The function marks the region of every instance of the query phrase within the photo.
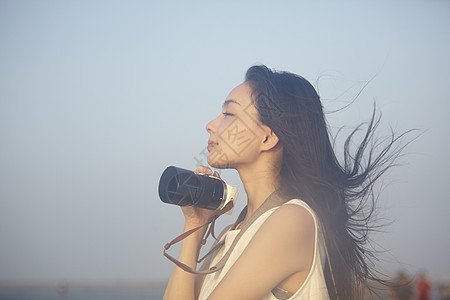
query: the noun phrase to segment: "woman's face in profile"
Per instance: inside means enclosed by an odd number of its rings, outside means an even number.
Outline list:
[[[208,143],[208,150],[209,152],[207,160],[209,165],[215,168],[236,168],[237,166],[252,162],[257,158],[260,152],[259,146],[264,133],[257,109],[253,104],[251,99],[252,91],[250,84],[244,83],[234,88],[227,97],[223,105],[221,114],[207,124],[206,128],[210,136]]]

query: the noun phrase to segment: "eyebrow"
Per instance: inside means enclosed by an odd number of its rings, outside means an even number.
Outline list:
[[[226,100],[222,106],[223,107],[224,107],[230,103],[234,103],[238,105],[240,105],[240,103],[235,100],[231,99],[227,99],[229,100]]]

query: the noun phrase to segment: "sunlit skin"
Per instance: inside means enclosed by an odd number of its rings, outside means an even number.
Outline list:
[[[266,295],[276,286],[292,292],[296,291],[305,280],[311,265],[314,251],[314,222],[311,215],[303,208],[296,205],[285,205],[275,211],[260,228],[239,258],[213,292],[207,299],[260,299]],[[258,112],[252,101],[252,89],[248,83],[243,83],[232,90],[225,100],[220,115],[207,124],[206,129],[210,136],[208,144],[208,163],[211,167],[236,169],[243,183],[247,197],[248,211],[247,218],[255,211],[270,194],[278,188],[277,177],[282,156],[282,146],[274,132],[259,121]],[[203,278],[186,272],[175,266],[163,299],[197,299]],[[188,265],[195,268],[200,243],[205,231],[200,230],[183,241],[179,256],[179,260]],[[182,209],[185,219],[185,231],[206,223],[214,211],[184,205]],[[195,172],[219,176],[218,172],[213,172],[209,167],[199,166]]]
[[[242,181],[249,201],[248,216],[279,186],[276,177],[279,171],[278,167],[282,154],[282,147],[273,131],[259,121],[258,112],[251,99],[252,89],[248,83],[243,83],[231,91],[225,101],[220,115],[207,124],[206,129],[210,136],[208,146],[213,142],[207,161],[210,166],[217,168],[232,168],[237,170]],[[240,132],[237,138],[229,137],[236,132]],[[245,143],[243,148],[240,143],[247,140],[252,142]],[[227,160],[212,159],[221,157]],[[216,155],[217,151],[223,156]]]

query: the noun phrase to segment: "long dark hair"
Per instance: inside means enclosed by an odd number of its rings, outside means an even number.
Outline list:
[[[273,130],[283,146],[283,155],[279,177],[281,185],[281,191],[287,196],[301,199],[308,203],[318,216],[324,229],[325,239],[334,276],[332,277],[327,261],[324,271],[329,294],[332,299],[359,299],[364,288],[369,280],[383,281],[372,267],[373,251],[368,245],[368,234],[372,229],[370,221],[374,212],[376,196],[374,192],[374,182],[392,165],[401,153],[403,146],[397,142],[404,134],[397,136],[393,133],[383,144],[373,136],[380,121],[374,112],[368,123],[362,140],[354,151],[350,150],[356,132],[360,130],[362,125],[358,126],[348,137],[344,145],[343,161],[339,162],[334,151],[319,95],[308,81],[302,77],[288,72],[275,72],[264,66],[254,66],[248,69],[245,79],[253,89],[252,99],[259,112],[261,122]]]

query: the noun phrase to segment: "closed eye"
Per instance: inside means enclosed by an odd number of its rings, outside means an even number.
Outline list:
[[[225,116],[232,116],[234,115],[226,112],[221,113]]]

